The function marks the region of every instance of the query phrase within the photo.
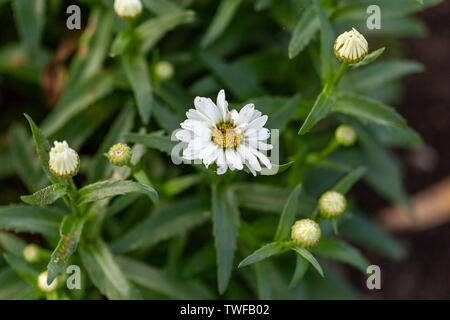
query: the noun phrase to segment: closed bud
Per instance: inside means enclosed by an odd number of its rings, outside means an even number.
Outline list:
[[[341,125],[336,129],[335,133],[335,137],[338,143],[344,146],[351,146],[356,142],[357,138],[357,136],[353,128],[347,125]]]
[[[125,166],[129,164],[131,160],[132,156],[132,152],[130,147],[126,144],[121,143],[117,143],[110,148],[106,156],[113,165],[118,166]]]
[[[312,247],[318,243],[320,239],[321,235],[321,231],[319,225],[314,221],[310,219],[302,219],[297,221],[292,227],[291,232],[291,237],[295,244],[301,247],[307,248]]]
[[[133,19],[137,17],[142,13],[143,9],[143,8],[142,4],[140,0],[115,0],[114,3],[114,9],[116,13],[120,18],[127,19]]]
[[[354,28],[351,29],[353,30],[345,32],[337,37],[334,44],[334,50],[335,54],[340,61],[343,61],[349,64],[353,64],[360,61],[367,55],[368,51],[368,43],[362,34],[361,34]]]
[[[49,293],[55,291],[58,285],[58,281],[56,278],[49,286],[47,283],[47,275],[48,277],[47,271],[43,271],[38,277],[38,287],[44,292]]]
[[[165,61],[161,61],[155,64],[155,74],[157,78],[161,81],[165,81],[170,79],[172,78],[174,74],[174,70],[173,65],[169,62]]]
[[[75,176],[78,172],[80,165],[80,159],[76,151],[75,151],[69,147],[66,141],[61,142],[55,141],[54,146],[50,151],[49,158],[49,168],[53,175],[62,178],[69,178]]]
[[[319,200],[319,207],[321,212],[323,216],[329,219],[333,219],[342,216],[346,209],[346,200],[345,196],[338,192],[334,191],[328,191],[321,196]]]
[[[39,255],[39,248],[37,245],[33,244],[28,244],[23,250],[23,255],[25,260],[30,263],[34,263],[39,261],[40,260]]]

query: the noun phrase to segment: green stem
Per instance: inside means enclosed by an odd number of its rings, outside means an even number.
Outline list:
[[[333,89],[336,88],[341,79],[349,67],[349,66],[347,63],[343,62],[340,67],[340,68],[336,74],[334,78],[332,83],[332,87]]]
[[[66,188],[71,207],[75,216],[80,217],[80,212],[77,203],[78,194],[78,190],[75,184],[74,183],[72,178],[68,178],[64,181],[66,181]]]

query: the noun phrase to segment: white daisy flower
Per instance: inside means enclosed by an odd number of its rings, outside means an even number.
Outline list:
[[[50,149],[49,162],[49,167],[52,174],[58,177],[63,178],[68,178],[73,176],[77,174],[79,169],[80,164],[80,160],[77,152],[69,147],[66,141],[60,142],[54,140],[54,147]]]
[[[351,28],[353,30],[345,32],[337,37],[334,44],[334,49],[335,53],[339,60],[344,61],[347,63],[352,64],[356,63],[360,61],[365,57],[368,52],[368,43],[362,34],[358,32],[355,28]]]
[[[143,8],[142,4],[140,0],[115,0],[114,3],[114,9],[117,15],[122,18],[125,19],[132,19],[140,15],[143,9]]]
[[[186,114],[188,119],[180,124],[182,129],[176,133],[176,138],[188,144],[183,151],[183,158],[189,160],[201,160],[206,167],[213,163],[217,163],[217,174],[222,175],[228,170],[241,170],[246,166],[254,175],[262,170],[261,164],[270,169],[272,165],[268,157],[260,151],[272,150],[273,146],[265,142],[270,136],[270,132],[264,126],[268,119],[267,115],[263,115],[260,111],[256,110],[254,104],[246,104],[239,112],[234,109],[229,111],[224,89],[218,93],[216,105],[210,98],[196,97],[194,101],[195,109],[190,109]]]

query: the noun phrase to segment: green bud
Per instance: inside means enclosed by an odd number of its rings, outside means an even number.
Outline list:
[[[155,74],[157,78],[161,81],[165,81],[170,79],[172,78],[174,74],[174,70],[173,65],[169,62],[165,61],[161,61],[155,64]]]
[[[117,143],[110,148],[106,156],[113,165],[118,166],[125,166],[129,164],[131,160],[132,156],[132,152],[130,147],[126,144],[121,143]]]
[[[342,216],[346,209],[346,200],[345,196],[338,192],[334,191],[328,191],[321,196],[319,200],[319,207],[321,212],[323,216],[329,219],[333,219]]]
[[[336,129],[335,133],[335,137],[339,144],[343,145],[344,146],[351,146],[356,142],[357,138],[356,132],[355,132],[353,128],[347,125],[341,125]]]

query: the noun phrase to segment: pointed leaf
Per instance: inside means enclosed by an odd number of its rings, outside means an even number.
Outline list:
[[[314,104],[312,109],[308,115],[306,119],[299,130],[299,134],[302,135],[306,134],[311,128],[321,120],[326,117],[326,115],[330,112],[334,105],[337,99],[337,92],[325,86],[322,91],[317,98]]]
[[[289,238],[292,225],[294,224],[298,206],[298,200],[300,195],[302,191],[302,184],[298,184],[289,196],[289,197],[283,209],[279,222],[276,234],[274,240],[277,241],[281,241],[285,240]]]
[[[40,190],[31,195],[25,196],[21,196],[22,201],[28,204],[43,207],[41,206],[46,206],[53,203],[60,198],[67,194],[65,189],[62,185],[56,184],[58,185],[51,185]]]
[[[297,254],[296,259],[296,267],[292,278],[289,287],[295,287],[303,278],[309,266],[309,262],[301,256]]]
[[[263,260],[267,258],[276,254],[278,254],[284,251],[281,246],[278,242],[273,242],[263,246],[244,259],[239,265],[238,267],[241,268],[252,264]]]
[[[323,278],[324,276],[324,274],[322,269],[320,265],[316,259],[314,257],[307,249],[299,247],[300,246],[295,246],[291,248],[293,250],[303,258],[307,260],[318,272]]]
[[[330,81],[333,74],[333,66],[332,64],[334,61],[333,47],[336,36],[335,38],[334,32],[330,23],[319,1],[320,0],[313,0],[320,23],[321,33],[321,59],[322,75],[322,79],[323,83],[327,83]]]
[[[301,17],[297,23],[295,27],[289,44],[289,58],[291,59],[298,55],[310,42],[314,37],[320,26],[320,22],[315,9],[314,5],[310,5],[310,6],[306,8]]]

